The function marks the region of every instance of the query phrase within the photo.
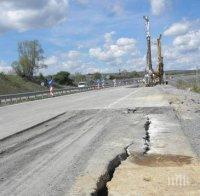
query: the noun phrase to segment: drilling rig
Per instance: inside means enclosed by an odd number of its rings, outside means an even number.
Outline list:
[[[157,47],[158,63],[157,70],[155,71],[153,70],[152,63],[151,47],[151,43],[150,26],[150,21],[148,16],[144,16],[145,23],[145,27],[147,44],[147,45],[146,64],[144,81],[146,86],[153,86],[158,84],[162,84],[164,82],[163,79],[164,70],[163,67],[164,67],[162,54],[161,45],[161,36],[162,38],[161,34],[157,40]]]
[[[150,23],[149,18],[148,16],[144,16],[145,24],[146,37],[147,43],[147,49],[146,60],[145,77],[145,82],[146,86],[152,86],[153,84],[153,70],[152,65],[151,48],[151,42],[150,27]]]
[[[157,72],[154,74],[156,75],[158,79],[158,83],[161,84],[163,84],[164,83],[163,78],[164,71],[163,66],[164,68],[162,53],[161,45],[161,41],[162,35],[160,34],[159,38],[157,40],[157,49],[158,61]]]

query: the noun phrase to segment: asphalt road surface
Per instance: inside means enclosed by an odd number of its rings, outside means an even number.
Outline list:
[[[159,86],[152,88],[134,88],[129,86],[127,87],[120,87],[82,93],[24,103],[2,107],[0,109],[0,195],[12,196],[11,195],[29,196],[50,195],[54,196],[61,195],[90,195],[99,185],[99,178],[106,173],[109,163],[119,155],[125,153],[125,149],[135,141],[141,139],[145,132],[144,125],[149,114],[159,114],[168,115],[172,112],[164,87]],[[136,108],[136,111],[128,110]]]
[[[0,139],[4,138],[15,133],[28,128],[49,119],[61,114],[67,111],[78,110],[101,109],[108,109],[125,108],[133,106],[141,107],[145,106],[167,105],[168,103],[160,96],[160,101],[158,104],[156,100],[152,100],[149,104],[149,102],[143,102],[151,98],[151,94],[147,91],[146,93],[143,89],[133,88],[131,86],[125,87],[111,88],[103,90],[86,92],[58,97],[48,99],[29,102],[13,105],[7,106],[0,108]],[[155,88],[154,95],[158,94],[161,92]]]

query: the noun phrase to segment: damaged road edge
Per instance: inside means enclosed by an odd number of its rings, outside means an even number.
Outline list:
[[[108,165],[106,172],[106,173],[101,176],[100,177],[97,183],[97,187],[95,191],[92,194],[91,192],[91,196],[98,196],[102,195],[100,196],[108,195],[107,182],[109,182],[112,178],[116,168],[120,165],[122,161],[126,160],[129,155],[128,156],[127,149],[128,148],[127,146],[124,150],[124,152],[118,155],[113,159],[112,159]]]
[[[122,161],[125,161],[130,155],[129,148],[132,144],[133,146],[133,142],[124,148],[124,152],[123,152],[110,161],[106,170],[106,173],[105,173],[99,177],[99,178],[96,185],[96,190],[90,194],[92,195],[90,196],[107,196],[108,194],[108,192],[107,183],[112,180],[114,172],[115,172],[116,168],[120,165]],[[147,154],[147,153],[150,149],[150,138],[149,129],[151,122],[148,116],[147,119],[147,120],[144,125],[145,131],[145,136],[143,137],[144,143],[143,154],[142,152],[141,156]]]

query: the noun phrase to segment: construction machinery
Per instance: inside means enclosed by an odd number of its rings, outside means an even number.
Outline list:
[[[162,38],[161,34],[157,40],[157,46],[158,64],[157,69],[155,72],[153,69],[152,62],[151,47],[151,43],[150,26],[150,21],[148,16],[144,16],[145,23],[145,27],[147,44],[147,45],[146,64],[144,80],[145,86],[153,86],[158,84],[162,84],[164,83],[163,79],[164,69],[163,59],[162,55],[161,42],[161,36]]]
[[[164,68],[163,59],[161,45],[161,41],[162,35],[160,34],[159,38],[157,40],[157,50],[158,60],[158,64],[156,73],[155,73],[158,79],[158,83],[161,84],[165,83],[164,82],[163,80]]]
[[[147,46],[146,63],[145,74],[145,78],[144,78],[146,86],[151,86],[153,83],[153,70],[152,65],[151,48],[151,42],[150,27],[150,23],[149,18],[148,16],[144,16],[145,24],[146,38],[147,42]]]

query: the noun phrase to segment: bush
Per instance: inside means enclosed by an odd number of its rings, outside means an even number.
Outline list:
[[[0,72],[0,79],[6,79],[6,74],[4,72]]]
[[[70,73],[69,72],[61,71],[62,72],[58,72],[55,76],[54,74],[54,78],[55,82],[56,82],[61,85],[72,85],[73,83],[72,79],[70,79]]]
[[[131,71],[129,75],[131,79],[132,78],[136,78],[141,77],[141,74],[137,73],[139,72],[134,71],[132,73]]]
[[[192,91],[199,93],[200,93],[200,85],[199,85],[195,83],[192,85]]]

